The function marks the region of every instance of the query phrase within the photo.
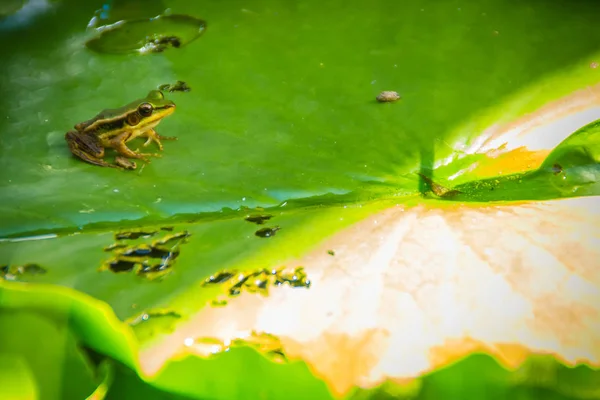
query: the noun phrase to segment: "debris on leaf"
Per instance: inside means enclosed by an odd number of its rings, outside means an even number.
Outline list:
[[[287,268],[269,270],[262,268],[257,270],[246,272],[239,272],[235,270],[230,271],[224,270],[212,275],[204,281],[203,286],[221,284],[226,286],[226,292],[229,296],[234,297],[239,295],[244,291],[251,293],[259,293],[264,295],[268,295],[268,290],[271,285],[278,286],[286,284],[294,288],[302,287],[309,288],[311,283],[306,274],[303,267],[297,267],[293,269],[285,269]]]
[[[191,235],[188,231],[184,231],[167,235],[149,244],[148,243],[129,246],[121,243],[114,244],[105,248],[104,251],[113,251],[115,255],[113,258],[107,261],[100,267],[100,271],[109,270],[115,273],[134,271],[137,275],[152,279],[160,278],[169,273],[172,266],[175,260],[180,254],[180,245],[186,243],[186,239]],[[121,238],[136,239],[140,237],[147,238],[153,236],[157,231],[151,232],[126,232],[116,235],[117,239]]]
[[[157,90],[164,91],[172,92],[176,91],[185,92],[189,92],[192,88],[188,86],[186,82],[180,81],[179,80],[174,84],[164,84],[159,86]]]
[[[262,228],[256,231],[255,235],[259,237],[266,238],[271,237],[275,235],[277,231],[281,229],[279,226],[275,226],[271,228],[268,227]]]
[[[245,218],[246,221],[260,225],[264,224],[267,221],[273,217],[272,215],[268,214],[257,214],[253,215],[250,215]]]
[[[397,92],[393,91],[382,91],[375,99],[379,102],[393,102],[398,100],[401,98],[399,94]]]
[[[228,304],[227,300],[223,299],[213,299],[210,304],[214,307],[223,307],[227,305]]]
[[[20,277],[25,276],[38,275],[47,273],[47,270],[39,265],[34,263],[29,263],[22,265],[18,266],[14,266],[6,265],[0,266],[0,279],[11,280],[18,280]]]
[[[429,185],[432,191],[436,196],[441,197],[450,197],[461,193],[459,190],[450,189],[436,183],[424,174],[418,173],[417,174],[422,177],[425,182]]]
[[[552,170],[555,176],[556,175],[557,175],[564,171],[561,165],[557,163],[556,163],[552,165]]]

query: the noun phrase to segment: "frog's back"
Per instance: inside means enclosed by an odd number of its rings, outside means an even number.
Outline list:
[[[94,117],[91,119],[82,122],[76,125],[75,124],[75,129],[79,131],[84,131],[96,122],[100,120],[104,120],[108,119],[121,109],[105,109],[100,112]]]

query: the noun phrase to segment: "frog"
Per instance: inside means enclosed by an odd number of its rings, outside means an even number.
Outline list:
[[[122,157],[150,162],[149,157],[158,157],[162,155],[155,153],[144,153],[131,150],[126,143],[138,137],[148,138],[142,146],[146,147],[154,142],[162,152],[163,146],[160,140],[177,140],[177,137],[163,136],[158,134],[154,128],[166,117],[172,114],[175,110],[175,103],[166,99],[160,90],[151,90],[145,98],[138,99],[120,108],[102,110],[93,118],[75,125],[74,129],[65,134],[65,139],[72,154],[85,162],[98,166],[125,169],[122,161],[112,165],[104,160],[106,148],[112,148]]]

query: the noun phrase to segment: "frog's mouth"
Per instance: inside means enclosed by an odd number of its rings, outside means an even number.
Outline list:
[[[162,110],[160,112],[165,115],[169,115],[173,112],[175,111],[176,105],[173,103],[169,104],[165,104],[165,105],[158,108],[158,110]]]

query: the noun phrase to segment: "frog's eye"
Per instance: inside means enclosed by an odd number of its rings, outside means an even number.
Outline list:
[[[153,110],[153,106],[151,104],[147,103],[143,103],[138,107],[138,111],[142,116],[146,117],[151,115]]]

